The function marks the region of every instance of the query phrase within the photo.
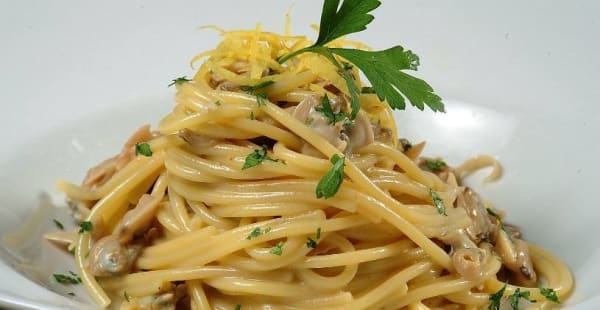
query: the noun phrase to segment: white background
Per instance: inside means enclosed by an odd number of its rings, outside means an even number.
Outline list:
[[[549,248],[566,260],[576,274],[578,290],[571,299],[571,303],[586,302],[573,309],[592,309],[600,306],[595,288],[600,279],[598,229],[596,223],[599,215],[596,189],[600,148],[600,97],[599,22],[600,2],[590,1],[413,1],[387,1],[375,13],[376,19],[366,32],[353,36],[379,49],[399,43],[421,56],[420,76],[425,78],[447,102],[448,113],[443,116],[411,110],[399,114],[400,134],[414,140],[429,140],[429,155],[443,156],[455,164],[471,155],[486,153],[498,157],[505,166],[505,177],[497,184],[481,185],[476,177],[470,182],[500,208],[508,211],[508,220],[524,228],[528,239]],[[212,31],[196,29],[200,25],[217,24],[227,29],[252,28],[260,20],[267,31],[283,31],[284,13],[291,5],[293,32],[316,37],[308,25],[318,23],[321,2],[260,0],[246,1],[0,1],[0,107],[2,140],[0,158],[0,234],[14,228],[35,204],[39,191],[48,191],[61,203],[54,189],[55,179],[64,177],[75,181],[81,179],[87,167],[114,152],[129,133],[141,123],[155,123],[172,105],[172,90],[166,87],[172,78],[193,73],[188,64],[192,56],[218,44],[218,36]],[[23,304],[59,304],[63,299],[1,266],[0,299],[13,300],[28,298]]]

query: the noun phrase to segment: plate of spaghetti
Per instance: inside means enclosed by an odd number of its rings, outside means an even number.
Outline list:
[[[24,131],[25,143],[9,138],[3,159],[5,206],[2,210],[0,269],[8,277],[0,286],[0,303],[10,308],[43,309],[487,309],[593,309],[600,306],[594,284],[600,277],[597,255],[600,244],[592,237],[598,212],[592,204],[593,164],[600,151],[594,140],[600,109],[589,101],[600,96],[590,85],[600,70],[576,70],[570,61],[599,69],[600,63],[584,47],[587,41],[576,31],[589,27],[593,2],[574,8],[546,8],[548,16],[571,12],[572,29],[559,28],[550,17],[540,17],[540,24],[561,30],[572,49],[547,45],[549,32],[521,28],[530,20],[517,14],[508,15],[506,29],[480,19],[482,14],[497,20],[510,5],[476,5],[465,11],[431,2],[383,3],[377,0],[330,0],[287,7],[264,0],[260,4],[223,1],[215,11],[253,11],[265,2],[264,22],[238,15],[236,24],[198,14],[196,2],[186,14],[206,25],[194,30],[219,41],[191,47],[191,32],[178,33],[172,41],[187,41],[189,69],[159,64],[137,81],[121,78],[114,92],[94,79],[73,81],[61,90],[78,94],[53,109],[30,101],[35,95],[27,94],[25,108],[37,113],[29,118],[44,123]],[[431,17],[448,14],[426,29],[408,30],[422,18],[406,17],[398,27],[407,31],[406,45],[394,43],[403,37],[390,29],[400,11]],[[149,3],[122,9],[138,19],[122,23],[146,22],[174,8]],[[106,78],[130,63],[101,47],[114,67],[98,69]],[[320,22],[309,36],[294,34],[290,17],[297,13],[296,23]],[[145,90],[156,85],[154,71],[186,70],[167,78],[160,93]],[[161,53],[135,50],[134,69],[150,66],[146,60]],[[135,92],[104,108],[95,103],[137,88]],[[285,21],[281,31],[270,30],[275,14]],[[441,29],[466,15],[480,28],[464,22]],[[91,66],[105,66],[107,60],[91,55]],[[138,30],[145,45],[156,32]],[[460,38],[448,40],[448,30],[464,32]],[[26,126],[12,119],[6,132]],[[128,30],[110,42],[121,42],[133,34]],[[48,103],[53,90],[40,88]],[[115,12],[99,10],[96,16],[104,18]],[[109,25],[104,34],[120,32]],[[525,5],[524,10],[536,11],[541,8]]]

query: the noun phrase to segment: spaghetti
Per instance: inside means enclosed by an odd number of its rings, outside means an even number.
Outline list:
[[[390,107],[374,94],[360,94],[361,109],[355,120],[332,121],[325,116],[323,98],[328,98],[332,113],[340,115],[349,109],[349,89],[333,64],[319,54],[302,54],[282,66],[277,60],[284,55],[311,44],[307,38],[263,32],[259,26],[253,31],[221,31],[224,40],[214,49],[194,57],[193,65],[204,59],[192,81],[178,82],[175,109],[161,121],[155,133],[144,127],[137,131],[119,154],[90,170],[82,185],[59,182],[77,215],[94,228],[77,233],[75,258],[82,281],[99,306],[119,305],[123,309],[356,309],[480,309],[489,304],[491,295],[503,288],[506,295],[525,291],[541,308],[553,305],[536,286],[550,287],[563,300],[573,288],[573,277],[564,263],[546,251],[522,240],[518,229],[502,222],[502,217],[474,191],[460,183],[460,177],[483,166],[494,166],[492,177],[498,177],[501,169],[493,158],[483,156],[453,170],[441,161],[419,157],[424,144],[413,146],[399,138]],[[338,191],[331,198],[317,198],[314,191],[332,166],[331,157],[343,158],[344,179]],[[364,46],[354,42],[335,40],[331,47]],[[352,77],[360,76],[356,68],[348,67]]]

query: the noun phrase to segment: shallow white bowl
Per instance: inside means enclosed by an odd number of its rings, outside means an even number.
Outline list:
[[[352,36],[380,49],[397,42],[421,55],[421,74],[447,102],[447,115],[413,110],[397,113],[401,135],[414,141],[428,140],[427,155],[441,156],[454,164],[481,152],[498,157],[506,171],[499,183],[481,185],[481,175],[474,175],[469,182],[508,214],[509,221],[524,228],[527,238],[553,251],[567,262],[575,274],[577,286],[566,309],[600,309],[600,296],[596,288],[600,280],[600,239],[596,238],[598,211],[596,194],[600,130],[600,58],[596,55],[600,47],[599,2],[505,1],[501,2],[463,1],[385,1],[368,31]],[[165,87],[173,78],[194,73],[187,65],[192,56],[217,44],[218,38],[213,32],[196,30],[199,25],[217,24],[227,28],[251,28],[261,20],[264,30],[283,31],[284,14],[291,4],[293,32],[314,35],[307,25],[318,22],[320,3],[316,1],[277,1],[273,0],[200,2],[201,1],[155,1],[107,1],[88,3],[79,1],[37,2],[24,1],[0,4],[0,86],[0,111],[3,136],[0,155],[0,234],[15,230],[38,204],[40,192],[47,192],[55,203],[62,204],[63,198],[53,189],[57,178],[80,180],[89,166],[117,151],[127,135],[141,123],[154,123],[172,107],[172,90]],[[84,309],[89,302],[83,289],[53,285],[50,274],[73,268],[66,256],[40,243],[37,234],[53,225],[47,218],[41,228],[15,248],[4,243],[0,248],[0,304],[10,308],[60,309],[69,308]]]

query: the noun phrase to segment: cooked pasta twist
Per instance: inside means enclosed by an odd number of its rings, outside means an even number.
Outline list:
[[[539,278],[563,299],[572,290],[573,278],[565,263],[533,244],[519,248],[520,236],[513,231],[506,244],[500,218],[486,215],[487,204],[456,180],[476,168],[494,166],[493,179],[500,174],[498,163],[491,157],[479,157],[454,170],[436,171],[419,164],[418,153],[401,148],[390,108],[373,94],[360,95],[362,110],[356,120],[344,125],[324,121],[318,107],[324,95],[334,99],[337,111],[347,111],[348,88],[334,66],[319,55],[304,54],[285,66],[277,62],[278,57],[311,43],[304,37],[282,36],[257,30],[222,32],[224,40],[217,48],[195,57],[194,63],[206,58],[192,81],[177,86],[176,108],[159,123],[158,132],[135,135],[122,154],[91,170],[82,186],[62,182],[58,185],[79,208],[91,208],[85,220],[93,223],[93,231],[79,234],[75,258],[84,283],[97,304],[105,308],[115,300],[122,310],[187,304],[193,309],[234,309],[237,304],[245,309],[374,309],[482,308],[507,279],[516,284]],[[344,179],[339,191],[331,199],[316,198],[315,187],[331,167],[330,158],[337,155],[345,158]],[[510,253],[529,253],[533,269],[518,275],[511,266],[527,269],[527,261],[511,261]],[[505,292],[527,291],[544,306],[548,306],[538,289],[508,285]],[[264,145],[263,161],[254,167],[242,169],[248,157]],[[132,154],[135,143],[147,143],[153,153],[149,156]],[[266,81],[273,81],[258,93],[243,90]],[[341,46],[357,43],[340,40],[331,44]],[[445,205],[445,216],[440,214],[439,203]],[[112,266],[118,258],[123,260],[122,266]]]

